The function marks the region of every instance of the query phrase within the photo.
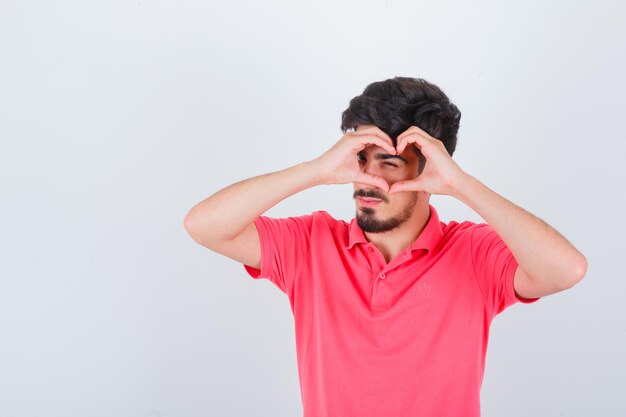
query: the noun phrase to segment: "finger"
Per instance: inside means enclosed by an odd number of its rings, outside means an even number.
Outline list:
[[[356,132],[357,134],[363,132],[363,136],[369,137],[370,135],[378,137],[384,140],[390,146],[384,146],[378,145],[388,150],[391,154],[395,154],[396,150],[393,145],[393,141],[390,136],[383,131],[379,129],[375,128],[369,128],[369,133],[367,128],[362,131]]]
[[[391,154],[396,154],[396,150],[393,146],[393,144],[389,143],[384,139],[376,135],[364,135],[358,140],[363,146],[358,149],[358,152],[364,148],[368,145],[374,144],[382,148],[387,150]]]
[[[397,144],[399,144],[402,138],[409,134],[413,133],[413,130],[411,126],[410,128],[406,130],[397,136],[396,140],[397,142]]]
[[[433,139],[437,139],[435,138],[427,133],[427,132],[417,126],[414,126],[415,130],[423,136],[427,138]]]
[[[397,142],[398,142],[404,137],[408,135],[419,133],[424,131],[420,129],[416,126],[414,125],[412,126],[411,126],[403,132],[396,138]]]
[[[363,130],[364,132],[368,133],[368,132],[376,135],[386,140],[391,144],[393,145],[393,141],[390,136],[381,129],[375,126],[373,127],[367,128]]]
[[[414,143],[421,151],[422,146],[425,144],[426,140],[424,137],[417,133],[414,133],[403,137],[399,144],[397,148],[398,154],[402,153],[408,144]]]
[[[389,192],[389,185],[385,179],[381,177],[376,175],[363,172],[360,172],[355,180],[355,182],[368,185],[374,186],[384,190],[385,192]]]
[[[393,149],[395,154],[395,149],[393,146],[393,142],[390,137],[385,134],[381,130],[380,132],[376,131],[374,131],[369,133],[365,132],[364,131],[362,135],[358,135],[367,138],[377,138],[381,140],[386,144],[388,144],[388,146],[382,146],[377,143],[380,146],[385,148],[386,149]]]
[[[422,185],[420,179],[415,179],[417,180],[401,181],[393,183],[389,190],[389,195],[397,192],[410,191],[423,191]]]
[[[433,139],[437,139],[429,135],[426,131],[415,125],[412,125],[398,136],[398,139],[406,135],[413,134],[420,134],[425,137],[428,138]]]
[[[400,140],[399,138],[397,149],[398,153],[401,154],[409,143],[410,143],[411,135],[409,135],[411,134],[403,136]]]

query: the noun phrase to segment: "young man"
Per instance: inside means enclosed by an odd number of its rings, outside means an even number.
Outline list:
[[[463,171],[452,158],[461,114],[438,87],[421,79],[397,77],[368,85],[362,95],[354,98],[342,116],[344,136],[322,156],[295,166],[235,183],[221,190],[193,207],[185,219],[185,228],[195,241],[242,264],[252,278],[267,278],[288,296],[295,320],[297,357],[304,417],[480,416],[479,402],[490,324],[495,316],[517,301],[527,304],[575,285],[586,274],[586,258],[551,226],[489,189],[474,177]],[[357,215],[348,223],[320,210],[296,217],[272,218],[261,214],[282,200],[313,185],[353,183]],[[441,221],[429,200],[431,193],[454,196],[477,212],[487,223]]]

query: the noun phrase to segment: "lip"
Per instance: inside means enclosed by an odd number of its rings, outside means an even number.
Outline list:
[[[357,197],[357,199],[362,206],[368,207],[372,207],[377,205],[383,200],[371,199],[365,199],[361,197]]]

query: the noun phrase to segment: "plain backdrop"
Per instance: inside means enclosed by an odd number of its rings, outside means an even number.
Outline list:
[[[253,281],[238,263],[196,244],[184,230],[183,219],[192,206],[231,183],[317,158],[341,138],[340,113],[369,83],[399,76],[421,77],[438,85],[463,112],[454,159],[466,171],[498,193],[551,224],[588,258],[588,274],[577,286],[528,305],[515,304],[494,319],[481,395],[483,416],[626,416],[626,276],[623,270],[626,201],[624,159],[626,5],[623,1],[351,1],[338,2],[246,1],[1,1],[0,11],[0,417],[104,417],[299,416],[302,412],[295,351],[294,323],[287,297],[267,280]],[[315,186],[284,200],[264,214],[278,218],[324,210],[348,222],[356,213],[351,184]],[[452,196],[431,196],[443,221],[484,220]]]

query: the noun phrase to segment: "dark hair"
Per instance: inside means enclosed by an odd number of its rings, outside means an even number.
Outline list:
[[[362,94],[351,99],[348,107],[342,114],[341,130],[345,134],[348,129],[355,129],[359,125],[375,125],[391,137],[395,147],[397,136],[413,125],[417,126],[432,136],[442,141],[451,157],[456,149],[457,135],[460,124],[461,112],[449,99],[439,87],[420,78],[414,78],[397,76],[390,79],[371,83],[364,90]],[[425,159],[414,145],[413,148],[420,159],[420,167],[419,172],[421,173]]]

